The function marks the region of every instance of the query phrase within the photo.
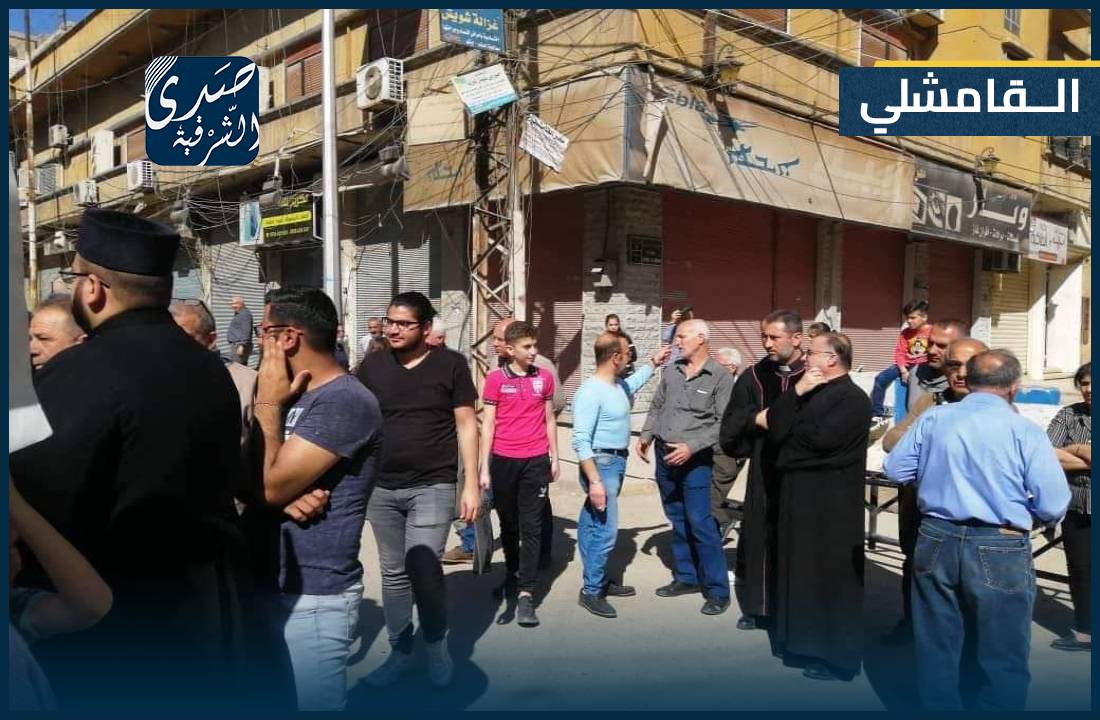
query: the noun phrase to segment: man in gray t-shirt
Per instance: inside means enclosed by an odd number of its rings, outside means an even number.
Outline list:
[[[921,396],[945,391],[949,385],[944,374],[944,364],[948,346],[956,340],[968,337],[970,327],[962,321],[953,319],[937,320],[932,327],[929,341],[928,362],[919,366],[910,373],[906,406],[907,412],[912,410]]]

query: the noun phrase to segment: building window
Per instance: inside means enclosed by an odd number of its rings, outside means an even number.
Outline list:
[[[125,135],[125,142],[126,162],[144,159],[147,157],[145,146],[145,128],[141,128]]]
[[[428,49],[428,24],[429,10],[369,10],[367,16],[369,26],[368,55],[371,61],[386,57],[403,59]]]
[[[877,60],[909,60],[909,53],[905,46],[898,40],[878,30],[864,26],[861,31],[860,60],[861,66],[868,67],[873,66]]]
[[[751,20],[757,24],[769,27],[782,32],[788,32],[788,10],[784,9],[736,9],[739,14]]]
[[[1021,9],[1004,9],[1004,28],[1014,34],[1019,35],[1020,31],[1021,17]]]
[[[286,93],[286,103],[321,92],[322,82],[321,44],[317,43],[286,57],[285,65]]]

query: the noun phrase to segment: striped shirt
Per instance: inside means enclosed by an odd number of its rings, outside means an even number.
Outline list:
[[[1091,406],[1083,402],[1070,405],[1061,409],[1051,422],[1046,433],[1054,447],[1061,448],[1074,444],[1091,444]],[[1069,509],[1075,512],[1091,515],[1090,471],[1066,473],[1070,487],[1072,498]]]

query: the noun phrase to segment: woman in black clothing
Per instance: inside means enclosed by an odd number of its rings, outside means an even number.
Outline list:
[[[1083,396],[1083,401],[1063,408],[1052,421],[1048,429],[1048,435],[1055,448],[1070,485],[1072,497],[1067,514],[1062,524],[1062,538],[1067,561],[1070,591],[1074,609],[1075,622],[1071,633],[1052,642],[1054,649],[1069,651],[1091,650],[1091,590],[1091,509],[1090,486],[1091,460],[1091,363],[1086,363],[1075,373],[1074,384]]]

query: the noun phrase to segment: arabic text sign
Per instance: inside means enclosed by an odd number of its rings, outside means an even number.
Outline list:
[[[516,100],[517,96],[513,87],[506,74],[502,65],[497,64],[452,78],[453,83],[462,101],[473,115],[500,107]]]
[[[308,193],[298,193],[285,198],[275,207],[263,211],[262,234],[264,244],[308,239],[312,238],[314,229],[313,214],[313,197]]]
[[[1057,223],[1051,222],[1043,218],[1036,217],[1032,219],[1026,257],[1043,262],[1058,264],[1067,264],[1067,248],[1069,237],[1068,227]]]
[[[255,63],[245,57],[189,57],[163,56],[153,60],[145,71],[145,92],[146,149],[150,160],[160,165],[195,166],[237,166],[250,164],[257,155],[259,147],[259,76]]]
[[[901,67],[843,68],[840,72],[840,131],[842,135],[939,136],[1090,135],[1100,133],[1100,63],[1061,63],[1057,66],[1036,66],[1021,61],[1009,67],[950,67],[919,65]]]
[[[534,115],[527,115],[523,133],[519,147],[543,163],[551,167],[557,172],[561,172],[561,167],[569,142],[569,138]]]
[[[505,53],[505,24],[502,10],[440,9],[441,39],[446,42],[498,53]]]
[[[911,207],[913,232],[1014,252],[1019,252],[1026,247],[1030,232],[1032,200],[1031,193],[994,182],[976,178],[970,174],[918,158]]]

